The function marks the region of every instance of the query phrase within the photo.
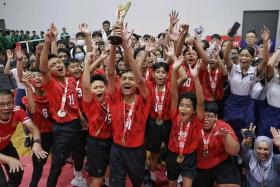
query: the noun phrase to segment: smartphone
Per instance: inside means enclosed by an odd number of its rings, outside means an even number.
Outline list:
[[[234,36],[237,32],[240,26],[240,23],[236,22],[235,22],[232,27],[228,33],[228,36],[233,37],[234,37]]]
[[[242,136],[244,139],[251,138],[256,138],[256,136],[254,132],[249,130],[243,130],[245,131],[242,130],[241,132]]]

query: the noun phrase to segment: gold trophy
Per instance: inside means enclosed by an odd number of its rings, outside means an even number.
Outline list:
[[[116,13],[117,17],[117,23],[121,23],[122,25],[123,20],[127,13],[131,5],[131,0],[129,1],[124,5],[119,5]],[[109,40],[111,44],[116,45],[120,45],[122,42],[122,40],[120,36],[114,35],[113,31],[111,35],[111,36],[108,37],[108,41]]]

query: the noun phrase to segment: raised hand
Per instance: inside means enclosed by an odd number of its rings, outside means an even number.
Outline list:
[[[10,49],[9,49],[6,51],[7,57],[9,60],[13,59],[14,54],[12,50]]]
[[[194,29],[194,31],[195,37],[201,39],[202,35],[204,31],[204,30],[203,26],[199,25],[198,27]]]
[[[280,149],[280,132],[279,128],[278,131],[275,127],[271,127],[270,130],[273,138],[273,142],[275,146],[279,149]]]
[[[173,42],[169,42],[168,46],[167,44],[167,49],[164,49],[165,52],[168,57],[173,57],[175,53],[174,45]]]
[[[24,170],[23,166],[18,159],[11,157],[10,156],[7,162],[7,165],[8,163],[10,169],[9,172],[11,173],[15,173],[21,171],[19,170],[23,171]]]
[[[189,65],[189,69],[192,76],[192,77],[196,78],[194,77],[198,77],[199,71],[199,67],[201,66],[202,60],[203,59],[198,59],[196,65],[192,68],[190,63]]]
[[[263,26],[263,28],[261,30],[261,37],[263,40],[264,41],[268,41],[270,37],[270,33],[269,29],[265,26]]]
[[[41,54],[41,53],[43,49],[43,44],[41,43],[37,45],[36,48],[36,54]]]
[[[52,23],[50,27],[50,32],[54,38],[57,37],[58,33],[57,27],[53,24],[55,23]]]
[[[16,56],[17,60],[22,60],[23,58],[23,54],[22,49],[16,48],[15,51]]]
[[[153,38],[148,39],[145,43],[145,51],[149,53],[155,50],[156,48],[156,44]]]
[[[168,33],[169,36],[171,41],[177,42],[179,38],[180,34],[180,30],[178,29],[180,29],[177,24],[172,28],[172,33]]]
[[[252,125],[254,124],[252,122],[249,127],[250,128],[247,128],[241,129],[241,133],[244,139],[243,138],[242,144],[246,146],[250,146],[252,143],[252,141],[255,136],[255,132],[256,126]]]
[[[86,64],[91,64],[93,62],[94,56],[95,56],[93,52],[88,52],[85,57],[84,62]]]
[[[184,60],[184,56],[180,55],[182,56],[178,56],[180,57],[176,59],[172,66],[172,68],[174,71],[178,71],[178,70],[182,64]]]
[[[46,43],[50,43],[54,40],[54,36],[50,33],[52,32],[46,32],[45,37],[46,38],[44,38]]]
[[[186,43],[190,45],[193,45],[194,41],[194,37],[190,36],[189,35],[186,39]]]
[[[83,24],[79,25],[79,29],[82,33],[87,34],[91,33],[90,32],[88,28],[88,25],[85,23],[81,23]]]
[[[175,10],[173,10],[170,14],[169,12],[170,24],[171,25],[173,26],[179,22],[179,17],[178,19],[179,12],[178,12]]]

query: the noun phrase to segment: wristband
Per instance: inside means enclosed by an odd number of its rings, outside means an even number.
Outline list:
[[[41,139],[37,139],[32,142],[37,143],[41,144],[42,143]]]

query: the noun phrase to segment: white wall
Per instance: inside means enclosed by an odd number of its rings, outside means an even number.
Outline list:
[[[154,0],[133,0],[131,8],[127,15],[126,19],[129,24],[129,28],[134,28],[136,33],[142,34],[147,33],[155,35],[165,29],[168,25],[168,14],[171,10],[175,9],[180,12],[180,21],[184,23],[189,23],[192,31],[195,26],[200,24],[204,26],[207,34],[219,33],[224,34],[233,23],[235,21],[242,23],[243,15],[244,10],[280,10],[280,0],[235,0],[231,1],[227,0]],[[60,29],[65,26],[72,35],[78,31],[78,24],[82,22],[86,22],[90,25],[90,30],[94,30],[100,27],[103,20],[108,19],[113,23],[115,20],[115,11],[118,4],[125,3],[127,0],[38,0],[0,0],[0,19],[5,19],[7,28],[29,30],[46,30],[51,22],[54,22]],[[279,43],[280,35],[280,18],[279,21],[277,38]],[[4,7],[3,2],[7,2]]]

